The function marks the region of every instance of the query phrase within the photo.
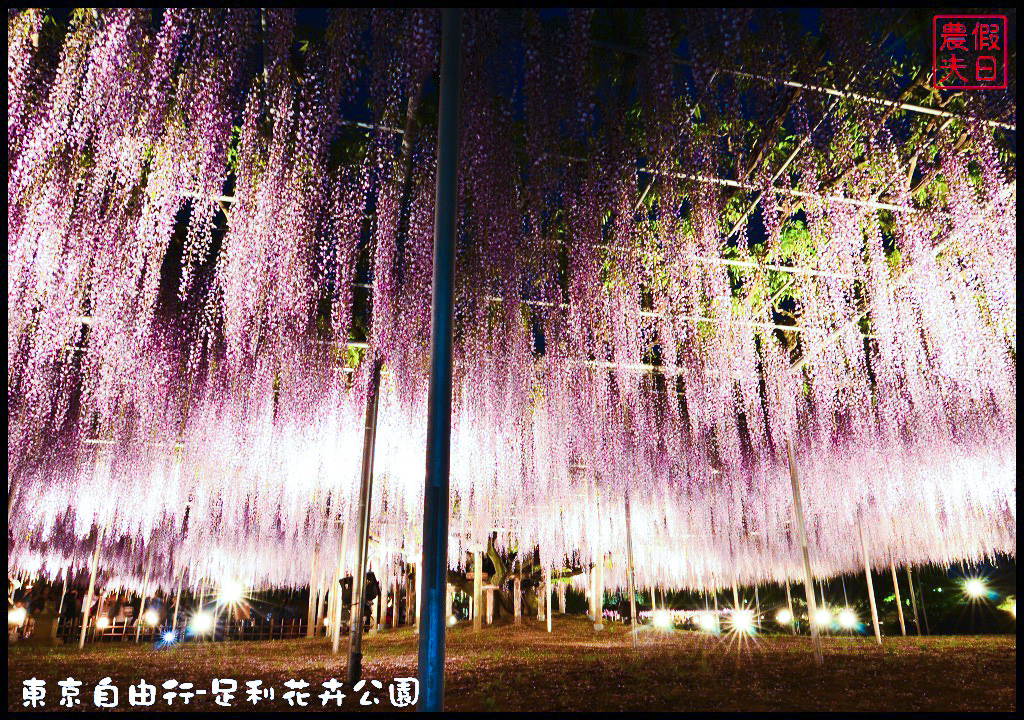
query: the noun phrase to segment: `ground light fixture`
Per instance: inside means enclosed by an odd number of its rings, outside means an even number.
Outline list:
[[[793,614],[789,609],[783,608],[776,613],[775,618],[776,622],[780,625],[789,625],[793,620]]]
[[[741,633],[749,635],[754,633],[755,627],[755,621],[754,614],[751,610],[743,609],[732,612],[730,619],[730,626],[733,631],[737,633]]]
[[[662,610],[654,613],[653,618],[653,625],[657,628],[663,630],[671,629],[673,625],[672,616],[666,611]]]
[[[212,631],[214,624],[213,616],[209,612],[202,611],[196,613],[191,619],[190,628],[194,634],[205,634]]]
[[[986,595],[988,591],[986,585],[981,579],[975,578],[969,578],[964,583],[964,591],[967,596],[973,600],[980,599]]]
[[[110,620],[106,615],[102,615],[97,617],[96,622],[96,627],[99,629],[106,629],[110,624]]]
[[[233,579],[228,579],[221,582],[218,598],[218,604],[222,605],[234,605],[240,603],[244,596],[244,589],[241,583]]]
[[[8,610],[8,626],[19,626],[24,623],[27,615],[24,607],[14,607]]]
[[[826,608],[820,608],[815,612],[814,619],[815,624],[820,627],[826,627],[831,623],[832,619],[831,612]]]
[[[699,627],[706,632],[713,632],[717,630],[717,619],[712,613],[703,613],[698,616],[697,621]]]
[[[156,626],[159,622],[159,614],[154,610],[150,609],[144,613],[142,618],[148,625],[152,626]]]
[[[840,627],[846,630],[853,630],[858,624],[858,619],[855,612],[850,608],[844,608],[838,613],[837,620]]]

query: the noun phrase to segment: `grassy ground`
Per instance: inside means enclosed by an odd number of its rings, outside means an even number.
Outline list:
[[[552,635],[533,619],[521,626],[499,625],[476,634],[461,626],[449,629],[446,668],[446,708],[452,710],[545,710],[980,711],[1016,711],[1016,636],[885,638],[881,649],[869,638],[828,638],[824,640],[825,664],[820,670],[813,665],[809,639],[777,636],[755,638],[713,637],[682,631],[667,633],[643,627],[635,651],[627,628],[613,624],[597,634],[583,618],[556,617]],[[212,678],[235,678],[242,690],[234,699],[235,710],[254,710],[244,695],[244,681],[258,679],[275,688],[275,699],[260,702],[254,709],[289,709],[283,697],[285,680],[302,679],[310,683],[310,705],[303,710],[321,710],[321,683],[332,677],[345,680],[345,655],[332,656],[326,640],[188,644],[165,648],[124,643],[91,646],[86,649],[12,646],[8,656],[8,709],[22,711],[22,682],[31,677],[47,680],[46,709],[60,709],[58,681],[70,676],[83,681],[80,710],[93,709],[93,686],[107,676],[120,688],[120,709],[137,710],[129,706],[127,687],[142,678],[159,688],[156,709],[218,710],[210,695],[194,697],[188,706],[165,704],[159,684],[171,678],[210,690]],[[417,638],[409,628],[369,635],[364,642],[364,677],[383,681],[376,710],[392,710],[387,684],[394,678],[416,676]],[[346,688],[342,709],[360,710],[361,695]]]

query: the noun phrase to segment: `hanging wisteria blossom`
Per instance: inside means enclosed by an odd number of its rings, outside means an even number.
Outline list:
[[[735,66],[722,49],[694,42],[687,70],[675,61],[673,25],[662,10],[642,14],[643,47],[628,57],[630,82],[593,73],[596,57],[619,51],[592,42],[594,11],[572,11],[564,23],[494,9],[467,12],[463,31],[449,565],[463,566],[473,546],[539,551],[540,564],[556,568],[603,565],[607,587],[625,587],[628,525],[638,584],[695,588],[801,577],[786,444],[796,451],[813,574],[824,577],[863,568],[856,520],[861,516],[874,563],[944,563],[1016,552],[1016,421],[1015,167],[1000,152],[999,124],[898,113],[891,104],[807,92],[720,69]],[[98,541],[103,573],[137,583],[149,561],[161,586],[227,573],[259,587],[307,585],[313,552],[356,554],[338,531],[353,528],[372,365],[382,361],[371,531],[381,569],[421,547],[433,238],[439,12],[431,10],[332,9],[320,38],[299,40],[294,9],[76,10],[58,32],[39,9],[8,14],[8,418],[9,566],[52,573],[87,566]],[[768,78],[793,75],[787,59],[801,54],[781,32],[768,46],[744,46],[740,23],[696,12],[693,26],[714,26]],[[831,57],[837,87],[881,73],[881,59],[845,40]],[[759,135],[751,127],[749,107],[791,119]],[[1000,108],[996,100],[962,110],[973,119]],[[774,133],[798,138],[774,152]]]

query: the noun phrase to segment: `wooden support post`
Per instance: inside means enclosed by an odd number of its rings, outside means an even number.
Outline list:
[[[741,606],[740,607],[740,603],[737,584],[735,580],[732,585],[734,605],[733,606],[734,610],[739,610]]]
[[[478,549],[473,549],[474,570],[473,587],[473,623],[472,627],[474,632],[479,632],[482,628],[482,617],[483,613],[482,598],[482,552]]]
[[[486,592],[486,609],[485,622],[489,625],[493,624],[494,606],[494,592],[493,588],[488,588]]]
[[[95,589],[95,584],[98,567],[98,563],[101,546],[105,530],[105,527],[101,527],[98,532],[96,544],[90,570],[90,579],[87,593],[83,607],[83,621],[80,636],[79,645],[79,649],[83,649],[89,625],[91,605]]]
[[[182,582],[185,569],[183,565],[179,573],[176,594],[175,607],[172,624],[172,633],[176,633],[177,623],[180,607]]]
[[[418,562],[414,565],[415,579],[415,599],[416,603],[415,620],[415,631],[418,635],[421,626],[422,600],[423,585],[422,582],[422,565]],[[447,623],[448,612],[445,612],[445,622]]]
[[[407,563],[405,567],[404,581],[405,603],[405,624],[408,626],[413,624],[413,601],[414,603],[412,576],[412,563]]]
[[[558,607],[559,614],[566,614],[566,593],[567,587],[565,582],[561,582],[557,585]]]
[[[401,592],[401,585],[396,575],[393,585],[392,617],[391,627],[394,629],[398,627],[399,615],[399,608]]]
[[[805,588],[808,610],[808,616],[815,663],[819,666],[823,664],[823,659],[820,639],[815,619],[816,605],[813,586],[802,506],[799,489],[798,475],[791,441],[787,438],[787,451],[790,470],[792,491],[799,539],[801,544],[805,578]]]
[[[588,618],[592,623],[596,621],[595,604],[595,600],[596,594],[595,590],[596,570],[596,560],[587,574],[587,589],[588,611]]]
[[[552,630],[552,604],[551,597],[552,593],[551,580],[551,570],[549,566],[545,566],[544,577],[545,604],[546,608],[546,629],[549,634]]]
[[[604,589],[603,574],[604,576],[604,557],[602,553],[597,560],[599,560],[595,577],[595,600],[596,618],[594,624],[594,628],[597,632],[603,630],[603,611]]]
[[[316,608],[319,580],[318,570],[319,550],[319,542],[315,543],[311,561],[311,568],[309,590],[307,621],[307,638],[314,637],[317,612]]]
[[[912,577],[910,565],[907,565],[907,571],[908,583],[916,630],[919,637],[922,635],[921,629],[921,625],[918,613],[916,598]]]
[[[631,623],[633,647],[635,648],[637,644],[637,626],[634,578],[633,556],[631,538],[631,520],[630,513],[629,494],[627,489],[625,497],[625,509],[626,531],[627,536],[628,588],[630,599],[631,619]]]
[[[70,568],[65,568],[63,574],[63,578],[62,591],[57,613],[58,622],[62,614],[63,603],[65,599],[68,576]]]
[[[925,587],[924,589],[923,581],[919,572],[918,586],[921,603],[921,613],[924,625],[925,634],[930,636],[930,630],[927,617]]]
[[[755,606],[757,622],[760,622],[761,610],[760,612],[759,593],[756,583],[754,587],[755,593]]]
[[[514,595],[513,599],[514,609],[514,623],[518,625],[522,623],[522,594],[521,579],[520,575],[516,575],[514,579]]]
[[[790,614],[791,621],[790,622],[792,635],[796,635],[796,619],[793,610],[790,587],[788,578],[785,583],[787,603],[787,607]]]
[[[332,654],[338,654],[340,645],[340,630],[344,615],[344,605],[342,589],[339,581],[344,577],[344,567],[347,551],[347,541],[346,526],[343,521],[340,526],[341,548],[338,558],[336,574],[336,580],[334,588],[337,598],[335,605],[332,626]]]
[[[148,599],[148,593],[149,581],[151,569],[152,557],[147,560],[147,564],[142,591],[142,595],[140,603],[139,615],[136,619],[136,629],[135,642],[138,643],[140,639],[141,629],[146,607],[146,603]]]
[[[893,560],[890,557],[890,566],[892,578],[894,585],[895,598],[901,630],[902,637],[906,637],[906,633],[905,620],[902,606],[897,574]]]
[[[880,646],[882,643],[878,614],[875,599],[871,570],[866,541],[863,531],[862,522],[862,512],[858,509],[857,519],[858,529],[865,567],[865,572],[867,584],[867,589],[874,633],[877,642]]]
[[[446,589],[446,602],[444,615],[445,619],[445,625],[449,624],[450,620],[453,616],[453,611],[452,611],[454,596],[454,591],[451,584],[447,584]]]

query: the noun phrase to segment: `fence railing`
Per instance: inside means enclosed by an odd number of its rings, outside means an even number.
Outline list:
[[[307,621],[300,618],[265,620],[220,620],[213,630],[203,633],[194,633],[188,626],[187,620],[180,618],[173,640],[256,641],[262,640],[297,639],[306,637]],[[135,641],[137,629],[140,642],[154,642],[163,640],[166,634],[171,632],[171,623],[167,622],[156,626],[143,622],[140,630],[133,620],[114,620],[106,627],[99,629],[92,620],[86,636],[86,643],[97,643]],[[58,622],[57,635],[65,644],[78,643],[83,620],[79,617]]]

